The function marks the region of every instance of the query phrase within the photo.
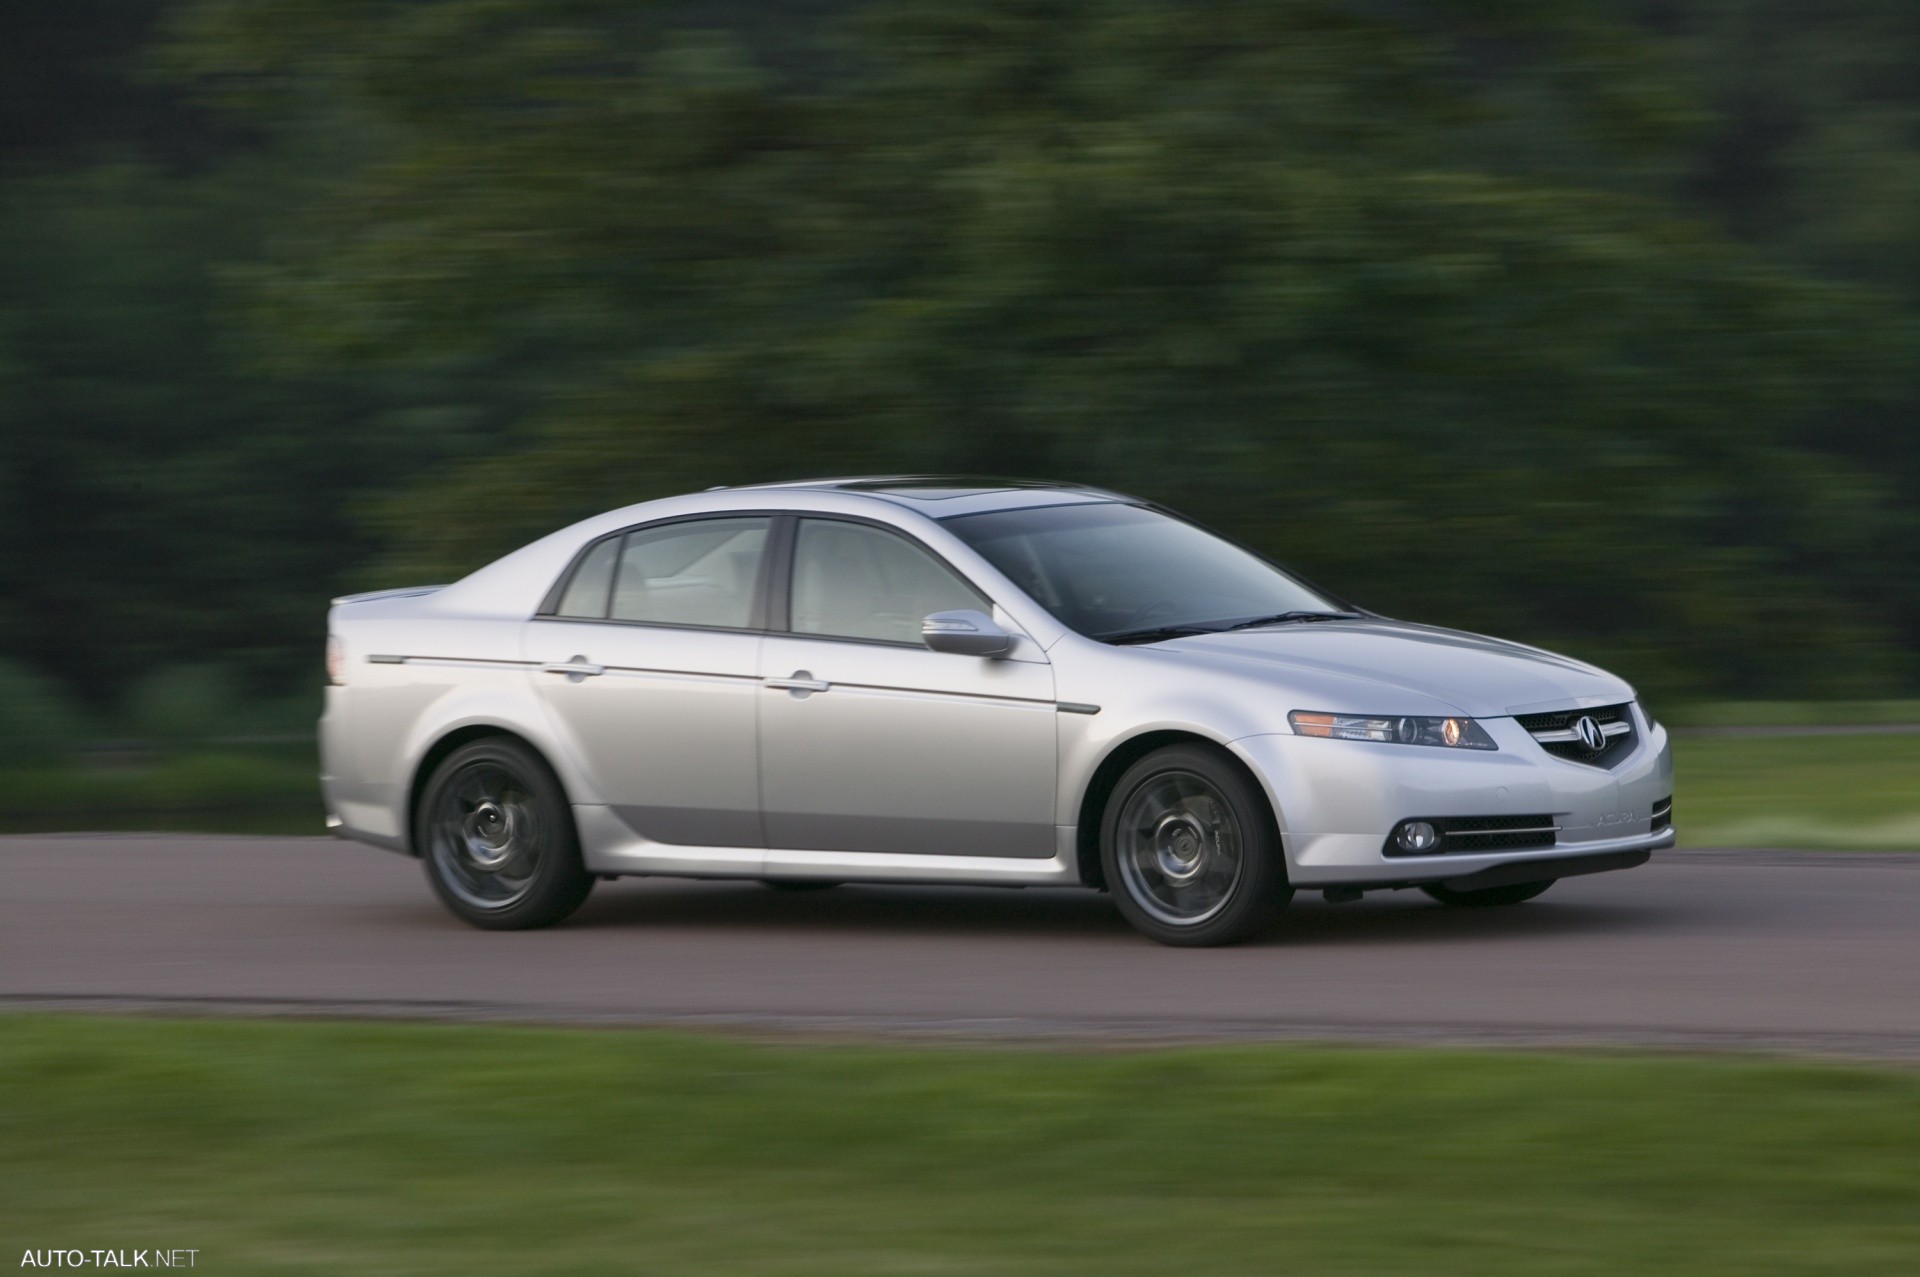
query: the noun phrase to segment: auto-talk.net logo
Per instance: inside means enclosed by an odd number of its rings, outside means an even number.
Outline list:
[[[20,1268],[194,1268],[199,1249],[151,1249],[74,1249],[26,1250],[20,1263]]]

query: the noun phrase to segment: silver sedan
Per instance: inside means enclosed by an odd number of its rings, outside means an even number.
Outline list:
[[[1618,677],[1543,649],[1371,615],[1153,503],[1073,485],[898,478],[838,480],[718,490],[618,509],[552,534],[452,584],[336,599],[329,618],[327,708],[319,726],[329,824],[338,833],[421,858],[433,888],[455,914],[485,929],[546,926],[571,914],[599,876],[650,875],[755,879],[793,890],[857,881],[1088,887],[1105,890],[1137,929],[1168,944],[1222,944],[1257,934],[1300,888],[1347,900],[1367,891],[1416,888],[1449,905],[1513,905],[1562,877],[1634,866],[1674,840],[1668,736]]]

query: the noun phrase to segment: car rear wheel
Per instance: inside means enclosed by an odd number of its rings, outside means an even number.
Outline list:
[[[480,928],[502,930],[538,928],[558,922],[576,911],[595,881],[583,866],[569,805],[559,784],[543,760],[528,747],[502,736],[478,741],[457,749],[437,767],[425,788],[416,815],[416,839],[432,889],[455,915]]]
[[[1242,769],[1213,751],[1193,744],[1157,749],[1125,771],[1108,800],[1102,827],[1102,862],[1107,884],[1120,911],[1135,928],[1166,945],[1207,946],[1238,943],[1266,929],[1291,898],[1279,837],[1264,796]]]
[[[1451,906],[1474,907],[1493,907],[1514,905],[1537,897],[1553,885],[1556,879],[1548,879],[1542,881],[1514,884],[1474,890],[1459,890],[1437,883],[1423,884],[1421,890],[1435,900]]]

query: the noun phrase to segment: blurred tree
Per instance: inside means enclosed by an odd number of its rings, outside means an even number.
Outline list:
[[[1595,4],[998,0],[876,3],[809,57],[768,59],[674,7],[591,0],[203,0],[184,27],[183,60],[255,110],[371,120],[381,142],[371,163],[320,202],[260,293],[278,331],[349,366],[490,368],[520,390],[519,445],[422,484],[383,516],[407,571],[444,577],[576,515],[693,486],[827,472],[924,468],[1062,475],[1120,486],[1191,509],[1379,609],[1527,637],[1605,658],[1659,687],[1842,692],[1885,687],[1900,657],[1889,625],[1850,603],[1866,578],[1851,570],[1896,524],[1882,482],[1794,434],[1816,412],[1886,396],[1913,325],[1879,294],[1821,280],[1735,242],[1656,193],[1701,119],[1670,60]]]
[[[274,693],[317,677],[319,630],[326,600],[376,549],[355,498],[394,486],[432,458],[458,453],[479,415],[443,405],[430,380],[314,372],[226,323],[226,296],[299,180],[273,160],[258,158],[207,174],[171,174],[133,163],[17,178],[0,187],[0,650],[65,679],[96,703],[108,701],[148,668],[172,662],[221,660],[252,691]]]
[[[56,684],[12,662],[0,660],[0,766],[57,766],[69,756],[81,738],[85,719]]]
[[[236,118],[215,115],[190,100],[181,87],[138,74],[137,66],[171,0],[61,0],[57,3],[8,5],[0,54],[0,169],[69,168],[107,153],[133,155],[174,168],[204,167],[243,143],[247,128]]]
[[[1834,278],[1866,281],[1898,293],[1908,315],[1920,314],[1920,9],[1908,0],[1691,0],[1658,6],[1651,16],[1667,41],[1681,56],[1713,110],[1688,153],[1678,187],[1684,196],[1755,248]],[[1902,347],[1898,393],[1882,404],[1838,403],[1804,418],[1797,441],[1874,473],[1894,497],[1895,517],[1882,526],[1869,552],[1825,564],[1827,579],[1897,630],[1909,652],[1920,645],[1920,362],[1909,338]]]
[[[426,461],[459,452],[488,421],[486,378],[459,369],[460,397],[444,393],[449,377],[383,377],[304,362],[282,338],[248,324],[233,302],[290,207],[312,202],[356,152],[360,135],[349,126],[299,133],[306,120],[258,122],[211,112],[144,66],[164,0],[82,0],[10,14],[0,74],[0,651],[59,677],[101,708],[158,664],[220,661],[253,699],[317,680],[317,632],[326,597],[372,556],[376,542],[357,504],[363,495],[400,486]]]

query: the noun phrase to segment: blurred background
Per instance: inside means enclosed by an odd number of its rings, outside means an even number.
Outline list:
[[[1682,799],[1711,841],[1920,847],[1920,738],[1737,735],[1755,726],[1920,721],[1920,83],[1920,11],[1908,0],[1270,0],[1260,3],[1099,0],[66,0],[9,8],[0,45],[0,772],[0,829],[136,826],[318,831],[311,738],[327,597],[346,590],[449,580],[549,529],[605,508],[710,485],[854,472],[948,471],[1083,480],[1171,503],[1378,612],[1519,638],[1601,662],[1632,680],[1661,717],[1736,732],[1687,744]]]
[[[0,833],[113,829],[321,834],[314,742],[328,598],[349,591],[450,580],[578,516],[703,486],[863,472],[954,471],[1098,483],[1174,505],[1375,611],[1542,644],[1613,668],[1674,728],[1683,845],[1920,851],[1920,3],[1880,0],[18,0],[0,4]],[[1301,903],[1279,944],[1188,956],[1139,942],[1091,896],[895,888],[778,898],[750,883],[602,888],[587,924],[514,939],[460,928],[390,856],[307,839],[6,838],[0,867],[0,1235],[42,1267],[63,1247],[179,1247],[214,1272],[826,1274],[1888,1274],[1920,1273],[1914,856],[1681,856],[1514,911]],[[1143,1017],[1232,1006],[1222,1046],[1181,1049],[1098,1019],[1098,1005]],[[699,1035],[616,1031],[587,998],[615,986]],[[1373,1044],[1349,1050],[1259,1040],[1264,1026]]]

